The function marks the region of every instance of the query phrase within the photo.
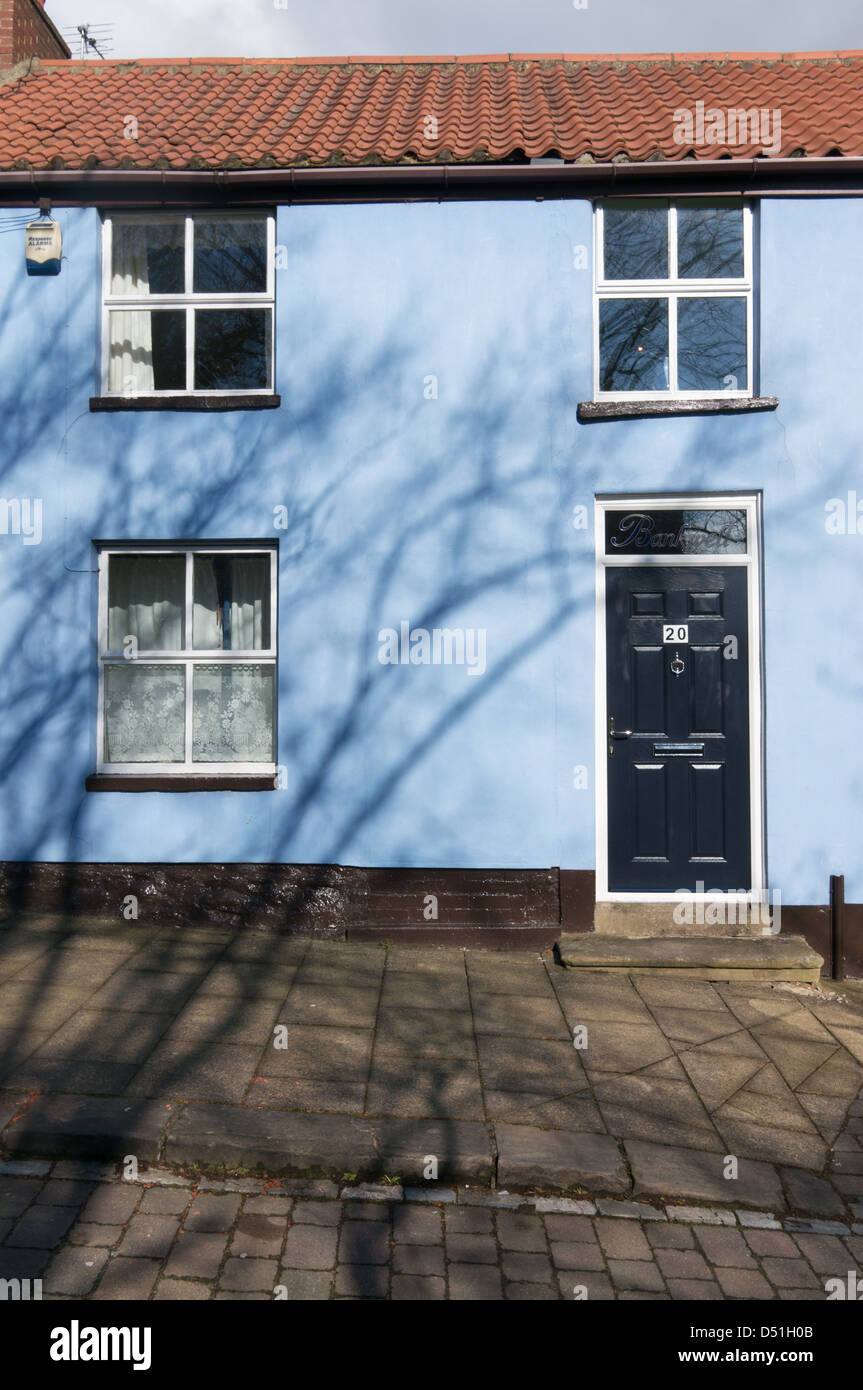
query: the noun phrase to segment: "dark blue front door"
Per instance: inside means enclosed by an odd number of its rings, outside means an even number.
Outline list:
[[[747,573],[744,567],[659,566],[608,567],[606,571],[608,838],[609,890],[619,892],[693,890],[700,881],[708,891],[751,888]]]

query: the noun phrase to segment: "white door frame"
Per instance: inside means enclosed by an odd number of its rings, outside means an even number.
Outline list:
[[[712,892],[707,881],[704,893],[687,894],[689,902],[729,900],[767,904],[764,747],[761,493],[692,493],[597,494],[595,498],[596,627],[595,648],[595,708],[596,902],[658,903],[679,901],[679,894],[671,890],[659,892],[609,892],[608,884],[607,713],[606,595],[605,574],[607,567],[657,566],[678,567],[734,566],[747,568],[749,691],[750,808],[752,888],[744,892]],[[678,510],[731,509],[747,511],[747,550],[745,554],[663,554],[606,556],[605,551],[605,518],[607,511],[646,511],[667,509]]]

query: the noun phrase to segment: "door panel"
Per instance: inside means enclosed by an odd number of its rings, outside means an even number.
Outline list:
[[[634,764],[635,811],[636,817],[634,850],[636,858],[643,861],[658,860],[668,862],[669,848],[666,768],[659,763],[650,765]]]
[[[692,848],[694,857],[703,862],[709,860],[720,863],[725,860],[725,806],[724,765],[720,763],[702,764],[693,763],[690,767],[690,801],[692,813]]]
[[[630,680],[633,693],[633,730],[645,734],[654,733],[660,735],[664,733],[665,713],[667,702],[665,663],[661,648],[632,647],[630,651]]]
[[[617,892],[694,890],[700,881],[709,889],[750,889],[749,704],[747,570],[739,566],[606,568],[607,710],[609,718],[608,803],[609,889]],[[664,624],[688,624],[687,642],[663,642]]]
[[[724,697],[722,648],[718,646],[705,647],[693,645],[690,648],[692,677],[690,691],[690,723],[693,734],[716,735],[725,735]]]

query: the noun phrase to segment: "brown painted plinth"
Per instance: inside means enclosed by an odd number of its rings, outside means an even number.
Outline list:
[[[365,868],[338,865],[232,864],[0,863],[0,910],[60,913],[73,919],[87,916],[123,920],[124,904],[134,896],[141,924],[249,928],[333,939],[366,940],[538,949],[550,947],[561,931],[589,931],[593,912],[594,876],[588,871],[429,868],[423,869]]]

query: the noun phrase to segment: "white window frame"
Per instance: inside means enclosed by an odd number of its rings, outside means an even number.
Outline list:
[[[594,203],[594,398],[595,402],[652,401],[661,400],[752,399],[754,395],[754,295],[753,272],[753,221],[751,204],[743,201],[743,277],[699,279],[677,277],[677,210],[691,199],[639,199],[647,206],[663,203],[668,207],[668,279],[606,280],[604,272],[604,202]],[[746,302],[747,358],[747,389],[680,390],[677,385],[678,374],[677,307],[680,298],[744,298]],[[669,387],[661,390],[639,391],[604,391],[600,389],[600,302],[634,298],[668,299],[668,341]],[[716,200],[706,197],[697,200],[729,204],[741,201],[717,196]]]
[[[104,215],[102,222],[102,328],[101,387],[103,396],[126,398],[187,396],[191,397],[273,395],[275,375],[275,216],[263,210],[227,210],[189,213],[167,212]],[[155,310],[161,308],[185,309],[186,317],[186,387],[160,390],[112,391],[109,386],[110,358],[110,312],[120,310]],[[261,308],[270,310],[269,380],[265,387],[248,389],[194,388],[195,309]],[[266,218],[266,251],[267,283],[265,292],[196,294],[187,288],[193,284],[193,250],[194,222],[210,219],[259,220]],[[111,293],[114,221],[137,220],[148,223],[173,221],[184,220],[185,274],[186,292],[137,296],[115,295]]]
[[[197,777],[253,774],[262,776],[275,775],[276,768],[278,697],[277,644],[278,618],[278,549],[275,545],[211,542],[205,540],[179,544],[100,544],[98,564],[99,609],[98,620],[98,667],[97,773],[102,774],[119,774],[144,777],[153,776]],[[104,672],[107,665],[130,665],[122,652],[108,649],[108,571],[111,555],[186,555],[184,648],[172,651],[137,651],[134,664],[185,667],[185,756],[183,761],[163,763],[153,762],[118,763],[105,761],[105,725]],[[273,760],[266,762],[210,762],[192,761],[194,666],[216,664],[259,665],[273,667]],[[194,555],[212,553],[246,555],[260,553],[270,555],[270,648],[251,651],[197,649],[192,647]]]

